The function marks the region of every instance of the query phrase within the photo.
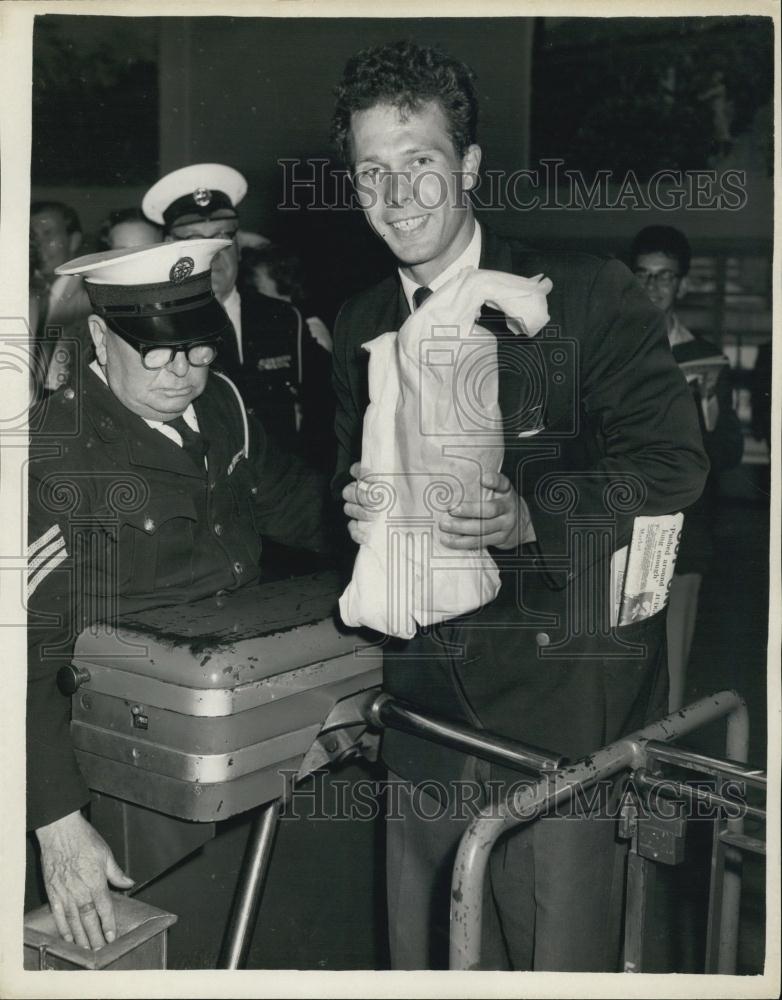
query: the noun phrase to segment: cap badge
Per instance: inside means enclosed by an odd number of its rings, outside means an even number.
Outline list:
[[[179,284],[185,280],[192,272],[194,268],[194,260],[190,257],[181,257],[171,268],[169,274],[169,281],[174,284]]]
[[[193,199],[199,207],[205,207],[209,205],[212,199],[212,195],[211,191],[205,188],[197,188],[193,193]]]

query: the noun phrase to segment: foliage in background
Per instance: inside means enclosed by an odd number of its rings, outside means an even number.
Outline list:
[[[36,17],[34,32],[33,87],[32,184],[141,184],[154,182],[158,173],[158,19],[111,17],[74,17],[53,15]]]
[[[771,117],[768,113],[773,89],[773,26],[770,18],[753,17],[651,18],[541,18],[533,64],[532,127],[533,165],[543,157],[564,158],[567,168],[590,174],[607,169],[620,178],[632,170],[641,181],[661,169],[692,170],[720,166],[736,145],[753,132],[753,141],[760,144],[757,157],[760,167],[770,175],[772,163]]]

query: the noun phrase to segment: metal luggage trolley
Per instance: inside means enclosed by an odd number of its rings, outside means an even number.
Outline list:
[[[460,841],[452,882],[450,968],[476,969],[480,958],[481,906],[482,888],[490,851],[504,830],[539,817],[551,805],[563,802],[600,781],[629,769],[637,789],[664,797],[674,803],[699,803],[726,812],[715,820],[708,913],[705,973],[735,974],[737,962],[742,851],[765,855],[765,839],[744,833],[744,818],[765,824],[765,809],[725,794],[727,782],[734,781],[765,795],[766,773],[746,766],[749,737],[747,705],[735,691],[723,691],[704,698],[569,765],[549,767],[536,783],[520,789],[512,802],[474,820]],[[620,831],[631,841],[628,859],[623,971],[633,973],[643,971],[643,959],[648,863],[675,864],[682,860],[686,818],[675,810],[668,814],[632,812],[623,816]],[[717,759],[668,744],[723,716],[727,718],[726,759]],[[671,765],[695,775],[705,775],[714,781],[714,789],[661,777],[663,765]]]
[[[242,590],[181,607],[159,609],[123,619],[118,627],[96,626],[79,636],[72,666],[61,673],[60,687],[73,698],[72,733],[80,766],[94,797],[92,818],[139,886],[164,871],[214,835],[214,822],[256,808],[220,958],[220,968],[241,968],[247,954],[272,849],[280,807],[295,782],[331,762],[359,752],[371,757],[382,727],[401,728],[518,770],[535,779],[502,807],[476,817],[461,840],[453,875],[450,967],[473,970],[479,963],[482,887],[490,852],[501,832],[628,768],[638,789],[679,802],[696,800],[733,812],[715,824],[706,971],[735,972],[741,878],[737,857],[743,851],[764,852],[764,841],[744,833],[743,816],[764,821],[765,811],[724,794],[727,781],[738,781],[764,792],[766,775],[747,767],[748,719],[745,704],[735,692],[725,691],[702,700],[573,764],[523,744],[423,715],[380,692],[381,652],[371,637],[341,631],[331,616],[339,586],[335,574],[327,573]],[[685,821],[627,814],[622,819],[623,834],[630,839],[625,936],[625,971],[642,971],[647,864],[680,860]],[[726,761],[669,746],[671,742],[720,717],[727,717]],[[663,780],[662,769],[670,766],[713,778],[714,789],[695,788],[683,780]]]

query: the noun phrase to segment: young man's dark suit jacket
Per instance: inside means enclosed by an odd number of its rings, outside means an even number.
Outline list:
[[[492,551],[502,570],[502,588],[496,601],[440,630],[441,638],[454,645],[449,651],[435,638],[419,635],[400,649],[391,643],[384,667],[384,689],[424,711],[475,725],[576,759],[664,713],[667,683],[664,614],[614,630],[607,627],[608,565],[611,552],[628,543],[634,514],[675,513],[699,497],[708,468],[691,396],[669,350],[661,318],[622,263],[574,253],[541,253],[501,239],[484,227],[481,267],[531,277],[542,273],[553,281],[548,300],[549,326],[534,339],[512,337],[498,314],[487,314],[483,322],[497,333],[506,452],[503,470],[529,505],[538,542],[507,553]],[[345,303],[336,323],[333,366],[337,408],[338,464],[333,486],[337,493],[350,478],[347,469],[360,458],[362,422],[368,399],[368,355],[361,345],[388,330],[398,330],[410,312],[395,274]],[[390,730],[385,733],[383,756],[391,770],[413,781],[456,779],[466,761],[459,754]],[[503,563],[522,555],[529,559],[518,587],[519,570]],[[596,540],[597,552],[590,552],[590,533]],[[607,522],[607,537],[597,524]],[[618,637],[636,648],[621,647]]]

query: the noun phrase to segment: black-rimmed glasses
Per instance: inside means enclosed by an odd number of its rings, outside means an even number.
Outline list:
[[[148,370],[158,370],[164,368],[173,361],[178,352],[184,353],[189,364],[194,367],[204,367],[212,363],[217,356],[218,348],[221,338],[211,338],[206,341],[196,341],[188,344],[166,345],[149,345],[140,343],[128,335],[114,328],[109,328],[132,347],[137,350],[141,357],[142,365]]]

